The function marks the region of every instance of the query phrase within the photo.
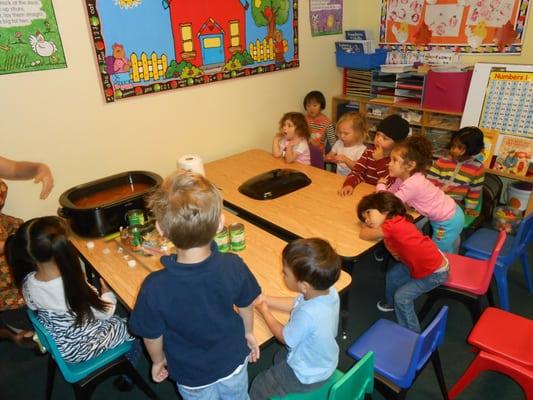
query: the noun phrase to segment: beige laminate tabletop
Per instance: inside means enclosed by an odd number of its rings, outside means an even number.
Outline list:
[[[109,285],[125,305],[131,310],[134,306],[138,292],[143,281],[150,272],[162,269],[158,256],[145,256],[134,253],[121,246],[120,239],[108,241],[101,239],[93,240],[73,237],[72,242],[83,256]],[[238,222],[245,224],[246,249],[238,253],[244,260],[256,278],[264,293],[268,295],[295,297],[296,293],[289,291],[284,284],[281,272],[281,252],[286,243],[280,239],[230,213],[225,212],[226,224]],[[254,332],[260,344],[265,344],[273,337],[261,316],[256,313],[254,324]],[[342,270],[340,279],[335,285],[338,291],[341,291],[349,286],[352,278]],[[288,320],[289,314],[277,312],[276,316],[283,324]],[[125,257],[136,260],[136,265],[130,268]],[[94,242],[94,247],[90,248],[86,245],[90,241]]]
[[[270,153],[263,150],[254,149],[205,164],[206,177],[221,189],[224,200],[231,209],[232,205],[302,238],[320,237],[328,240],[340,255],[346,258],[354,258],[372,247],[376,243],[359,239],[360,224],[356,215],[356,206],[362,197],[374,191],[374,186],[362,182],[356,187],[352,196],[340,197],[337,193],[345,178],[330,172],[298,163],[288,164],[282,160],[274,158]],[[313,182],[308,186],[273,200],[255,200],[240,193],[237,188],[249,178],[277,168],[288,168],[304,172]]]

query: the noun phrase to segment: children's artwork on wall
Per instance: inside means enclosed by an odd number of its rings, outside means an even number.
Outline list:
[[[523,44],[526,24],[530,1],[526,0],[382,0],[380,42],[381,46],[392,50],[425,52],[426,51],[445,50],[460,53],[521,53]]]
[[[311,32],[312,36],[318,36],[342,33],[342,27],[343,5],[342,0],[310,0],[310,10]]]
[[[5,74],[62,68],[67,67],[60,35],[53,8],[52,0],[0,0],[0,74]]]
[[[292,0],[179,0],[85,0],[106,102],[140,95],[287,69],[299,66],[298,49],[298,0]]]

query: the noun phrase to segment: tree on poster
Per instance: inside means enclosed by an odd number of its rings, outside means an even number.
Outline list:
[[[106,102],[140,95],[276,71],[299,66],[298,51],[298,0],[221,0],[217,1],[207,0],[85,0]]]
[[[5,74],[61,68],[66,68],[66,62],[58,27],[51,0],[0,0],[0,74]]]

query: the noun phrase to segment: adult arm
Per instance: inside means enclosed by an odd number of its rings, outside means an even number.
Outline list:
[[[53,188],[53,177],[51,172],[47,165],[40,163],[21,161],[15,161],[0,157],[0,178],[4,178],[10,180],[25,180],[34,179],[34,183],[41,183],[42,187],[40,195],[40,199],[46,199]]]

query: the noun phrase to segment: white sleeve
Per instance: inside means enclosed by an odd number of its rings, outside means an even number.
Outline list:
[[[336,154],[339,154],[343,146],[343,144],[341,140],[337,140],[333,146],[332,147],[331,151]]]

